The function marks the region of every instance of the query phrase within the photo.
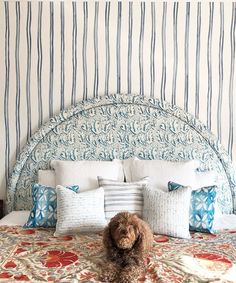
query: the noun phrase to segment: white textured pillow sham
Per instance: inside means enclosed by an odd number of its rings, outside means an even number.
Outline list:
[[[118,160],[110,161],[70,161],[52,160],[51,163],[51,167],[55,170],[56,180],[56,185],[68,186],[70,185],[79,184],[80,188],[80,192],[87,190],[94,189],[98,188],[97,176],[104,176],[105,178],[112,179],[120,181],[124,181],[124,175],[123,170],[122,161]]]
[[[160,190],[153,190],[149,188],[144,188],[144,198],[143,219],[148,222],[150,226],[154,233],[167,235],[175,237],[186,238],[190,238],[189,227],[189,211],[191,192],[191,188],[187,187],[174,191],[168,192],[164,192]]]
[[[108,179],[104,179],[103,177],[98,176],[98,180],[99,186],[104,188],[105,202],[104,206],[106,219],[109,220],[118,213],[124,211],[128,211],[132,213],[136,213],[142,217],[143,203],[143,189],[148,186],[149,178],[147,177],[139,181],[135,182],[120,182]]]
[[[57,186],[57,219],[55,235],[56,236],[68,234],[74,234],[78,232],[94,232],[102,230],[106,226],[107,222],[105,218],[104,209],[104,191],[102,187],[97,189],[79,193],[77,193],[67,189],[62,186]]]
[[[171,180],[176,183],[180,183],[187,186],[194,186],[196,179],[196,175],[195,171],[198,166],[199,162],[195,160],[185,161],[182,162],[178,161],[175,162],[163,160],[140,160],[136,158],[132,158],[123,161],[125,177],[127,182],[133,182],[141,179],[146,176],[150,176],[150,187],[163,190],[164,191],[168,191],[167,186],[168,182]]]

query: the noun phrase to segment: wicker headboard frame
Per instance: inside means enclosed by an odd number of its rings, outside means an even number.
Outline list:
[[[233,210],[236,188],[235,170],[228,154],[204,124],[190,114],[179,108],[159,99],[149,98],[129,94],[125,95],[116,94],[96,99],[89,99],[61,112],[40,128],[30,139],[22,150],[13,169],[9,182],[7,194],[7,211],[29,209],[31,205],[31,184],[37,181],[37,173],[39,169],[48,169],[51,159],[74,160],[110,160],[114,158],[125,159],[132,156],[137,156],[143,159],[154,159],[177,160],[198,159],[201,163],[200,170],[207,170],[212,169],[217,171],[219,186],[219,202],[223,211],[230,214]]]

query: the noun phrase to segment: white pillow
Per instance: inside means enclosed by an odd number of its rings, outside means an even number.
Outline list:
[[[139,181],[135,182],[120,182],[108,179],[105,179],[99,176],[98,177],[98,182],[99,186],[104,188],[105,200],[105,205],[104,207],[106,219],[109,220],[118,213],[123,211],[127,211],[132,213],[136,213],[140,216],[142,216],[143,204],[143,189],[148,186],[149,178],[147,177]]]
[[[206,187],[210,186],[217,185],[216,182],[216,173],[213,171],[207,171],[203,172],[196,172],[196,183],[192,187],[194,190],[202,187]]]
[[[80,193],[75,192],[67,189],[62,186],[57,186],[57,219],[55,235],[56,236],[67,234],[74,234],[78,232],[94,232],[102,230],[106,226],[107,222],[105,218],[104,207],[104,190],[102,187],[95,190],[92,190]]]
[[[150,227],[154,233],[167,235],[175,237],[186,238],[190,238],[189,227],[189,211],[191,192],[191,188],[185,187],[178,190],[173,191],[169,192],[164,192],[160,190],[153,190],[149,188],[144,188],[144,200],[143,219],[149,223]]]
[[[112,179],[120,181],[124,181],[124,175],[123,170],[122,161],[118,160],[108,161],[68,161],[53,160],[51,163],[51,167],[55,170],[56,178],[56,185],[68,186],[77,184],[80,188],[80,192],[85,190],[94,189],[98,187],[97,176],[104,176],[104,178]]]
[[[133,157],[123,160],[123,167],[125,179],[126,182],[131,182],[132,178],[131,173],[131,169],[133,162],[133,160],[140,160],[136,157]]]
[[[55,171],[53,170],[39,170],[38,173],[38,183],[42,185],[52,187],[56,187],[56,182]]]
[[[167,191],[167,185],[170,180],[174,182],[182,184],[186,186],[191,186],[195,185],[196,179],[196,175],[195,171],[198,166],[199,162],[195,160],[185,161],[177,161],[175,162],[163,160],[140,160],[136,158],[133,158],[122,161],[124,162],[124,167],[125,177],[127,182],[131,182],[139,180],[146,176],[150,176],[150,187],[163,190],[163,191]]]

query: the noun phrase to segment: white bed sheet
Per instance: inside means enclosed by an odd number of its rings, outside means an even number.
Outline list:
[[[11,212],[5,216],[0,220],[0,225],[5,225],[12,226],[17,225],[22,226],[27,222],[30,212],[31,211],[13,211]]]
[[[12,211],[12,212],[5,216],[0,220],[0,225],[5,225],[12,226],[17,225],[22,226],[27,222],[30,212],[31,211]],[[225,214],[221,216],[214,221],[213,229],[216,231],[220,231],[224,229],[236,229],[236,216],[235,214],[231,214],[227,215]]]
[[[232,229],[232,230],[236,229],[236,215],[234,214],[225,214],[214,220],[213,229],[216,231],[220,231],[224,229]]]

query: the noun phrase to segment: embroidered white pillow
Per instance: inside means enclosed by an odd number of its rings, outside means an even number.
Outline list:
[[[163,190],[164,191],[168,191],[167,186],[169,180],[173,180],[175,182],[180,183],[187,186],[194,186],[196,179],[196,173],[195,171],[198,166],[199,162],[195,160],[185,161],[178,161],[172,162],[174,161],[158,160],[140,160],[136,158],[131,158],[123,161],[124,167],[125,178],[127,182],[133,182],[141,179],[146,176],[150,176],[150,187]]]
[[[97,176],[104,176],[104,178],[112,179],[120,181],[124,181],[124,176],[122,162],[121,160],[105,161],[85,161],[87,160],[79,161],[70,161],[53,160],[51,163],[51,167],[55,170],[56,180],[56,185],[68,186],[69,185],[79,184],[80,192],[87,190],[94,189],[98,188]]]
[[[143,219],[149,223],[150,227],[154,233],[159,234],[163,234],[175,237],[186,238],[190,238],[189,227],[189,211],[191,192],[191,188],[187,187],[184,187],[178,190],[169,192],[164,192],[160,190],[153,190],[149,188],[144,188],[144,198]]]
[[[143,189],[148,185],[149,179],[148,177],[142,179],[142,180],[135,182],[120,182],[113,180],[107,179],[101,178],[103,177],[98,176],[98,180],[99,186],[104,188],[105,200],[105,207],[104,205],[106,219],[109,220],[118,213],[123,211],[127,211],[132,213],[136,213],[142,217],[143,203]]]
[[[65,188],[62,186],[57,186],[57,219],[55,235],[56,236],[67,234],[74,234],[78,232],[94,232],[102,230],[106,226],[107,222],[105,218],[104,209],[104,188],[99,188],[97,189],[79,193],[74,192]]]

